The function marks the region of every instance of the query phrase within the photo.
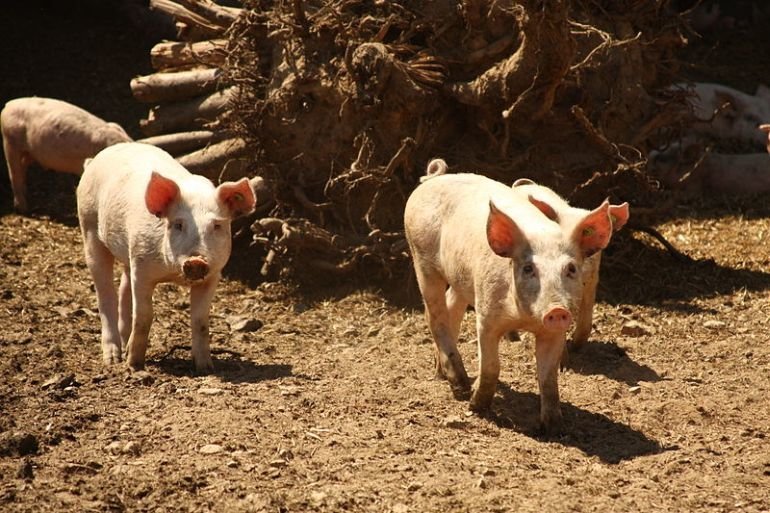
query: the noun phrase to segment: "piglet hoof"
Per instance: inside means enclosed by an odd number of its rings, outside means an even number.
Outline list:
[[[558,409],[551,412],[547,412],[543,411],[541,414],[540,430],[543,435],[547,437],[553,437],[561,434],[563,425],[563,418],[560,410]]]
[[[495,387],[479,386],[478,380],[474,384],[469,406],[472,411],[480,415],[486,414],[491,406],[495,391]]]
[[[105,365],[111,365],[119,363],[123,360],[122,359],[120,348],[114,347],[110,347],[103,350],[103,361]]]
[[[466,381],[464,384],[458,384],[450,383],[452,393],[455,400],[462,401],[467,401],[471,396],[471,390],[469,385]]]
[[[142,371],[145,367],[145,359],[141,358],[133,357],[129,354],[126,362],[128,367],[132,371]]]
[[[212,359],[210,357],[207,359],[202,358],[199,360],[194,360],[194,365],[196,375],[205,375],[210,374],[214,372],[214,367]]]

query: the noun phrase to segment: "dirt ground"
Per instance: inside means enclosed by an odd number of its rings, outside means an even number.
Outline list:
[[[465,403],[454,400],[447,384],[433,379],[433,350],[412,279],[400,277],[380,286],[349,283],[312,288],[239,279],[262,265],[234,254],[212,308],[212,333],[216,372],[196,377],[190,369],[188,296],[175,286],[158,287],[147,371],[136,373],[101,365],[95,295],[83,258],[74,205],[75,178],[37,170],[32,179],[31,216],[13,214],[7,177],[0,183],[0,512],[79,511],[224,511],[241,512],[346,511],[398,512],[449,511],[723,511],[770,512],[770,196],[741,200],[714,198],[680,201],[660,218],[659,231],[694,261],[675,261],[652,237],[636,232],[617,239],[605,254],[593,336],[559,377],[565,423],[563,435],[547,438],[539,435],[533,341],[502,342],[502,379],[489,417],[470,416]],[[72,13],[51,2],[28,2],[10,16],[0,17],[0,42],[17,50],[2,57],[0,100],[36,93],[71,100],[106,118],[123,122],[134,135],[143,108],[131,101],[127,85],[132,75],[146,72],[151,36],[139,35],[107,7]],[[477,372],[472,312],[467,314],[460,349],[471,375]],[[252,331],[235,329],[248,320]]]

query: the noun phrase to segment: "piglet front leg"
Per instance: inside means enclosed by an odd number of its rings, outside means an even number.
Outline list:
[[[565,333],[545,333],[536,335],[535,348],[538,382],[541,401],[541,413],[540,417],[542,427],[547,434],[555,434],[561,430],[562,417],[560,406],[558,384],[558,373],[560,365],[560,360],[564,351],[566,343]]]
[[[213,372],[213,363],[210,352],[209,317],[211,304],[220,276],[213,276],[203,282],[193,285],[190,290],[191,319],[192,335],[192,357],[196,372],[202,374]]]

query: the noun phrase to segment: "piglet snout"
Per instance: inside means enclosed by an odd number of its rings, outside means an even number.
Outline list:
[[[572,323],[572,316],[569,310],[560,306],[556,306],[551,308],[543,317],[543,323],[546,329],[550,331],[567,331]]]
[[[209,266],[206,260],[201,257],[191,257],[185,260],[182,267],[183,274],[186,280],[193,281],[198,281],[205,278],[209,271]]]

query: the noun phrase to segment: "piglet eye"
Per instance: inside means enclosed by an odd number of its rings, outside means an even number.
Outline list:
[[[180,221],[175,221],[172,226],[174,230],[181,231],[183,230],[183,223]]]
[[[577,273],[577,269],[575,264],[573,263],[569,263],[567,267],[567,272],[569,276],[573,276]]]
[[[534,266],[531,264],[525,264],[522,269],[522,272],[526,275],[533,275],[534,273]]]
[[[213,224],[213,228],[216,232],[217,231],[221,230],[222,226],[223,225],[219,222],[214,222]]]

